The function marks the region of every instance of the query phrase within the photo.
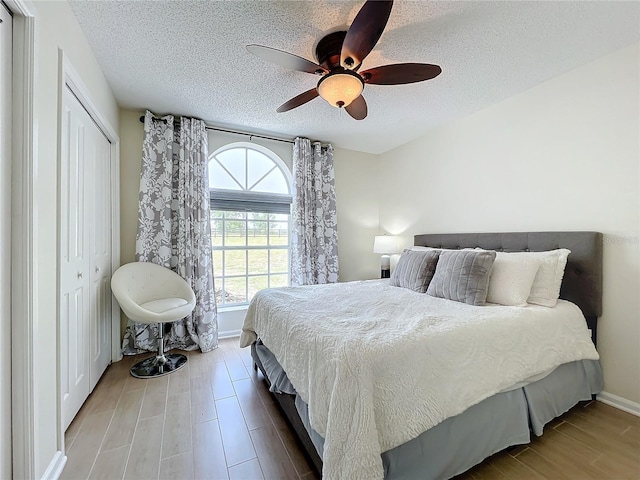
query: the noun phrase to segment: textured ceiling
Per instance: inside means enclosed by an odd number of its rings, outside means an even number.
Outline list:
[[[423,135],[428,130],[479,110],[640,39],[640,2],[504,1],[396,1],[386,29],[373,52],[364,60],[362,70],[389,63],[421,62],[441,65],[444,73],[432,80],[411,85],[393,86],[367,85],[363,93],[369,106],[368,118],[358,122],[319,98],[287,113],[276,113],[276,108],[292,97],[315,86],[318,77],[270,64],[248,53],[245,46],[253,43],[277,48],[313,60],[314,45],[326,33],[347,28],[364,2],[342,1],[92,1],[69,2],[121,107],[196,116],[212,124],[253,132],[290,137],[300,135],[359,151],[379,154]]]

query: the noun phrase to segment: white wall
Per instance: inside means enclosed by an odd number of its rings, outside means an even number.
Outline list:
[[[137,227],[140,175],[141,171],[141,161],[144,132],[143,124],[138,120],[145,112],[121,109],[119,113],[120,135],[120,220],[121,254],[120,263],[123,264],[135,261],[135,246]],[[124,335],[124,325],[121,331]]]
[[[377,168],[377,156],[371,154],[336,148],[334,152],[334,161],[338,223],[339,281],[347,281],[380,278],[380,255],[372,253],[374,237],[378,232],[378,195],[384,195],[384,191],[379,188]]]
[[[35,208],[37,212],[36,239],[36,257],[35,287],[37,294],[37,305],[34,313],[35,425],[36,450],[35,457],[37,478],[41,477],[58,449],[56,417],[57,397],[56,359],[58,354],[56,346],[57,276],[56,266],[57,250],[57,186],[58,106],[60,85],[58,79],[58,48],[62,49],[88,89],[94,103],[114,129],[118,130],[118,108],[110,89],[67,2],[33,2],[37,10],[37,67],[36,89],[37,159],[35,186],[36,195]]]
[[[607,392],[640,403],[640,259],[639,226],[640,214],[639,173],[640,151],[639,45],[633,45],[553,79],[530,90],[456,122],[433,130],[421,138],[380,156],[379,181],[386,184],[386,193],[380,196],[380,227],[392,233],[403,234],[408,245],[416,233],[569,230],[588,230],[604,232],[604,311],[599,323],[598,348],[601,354]]]

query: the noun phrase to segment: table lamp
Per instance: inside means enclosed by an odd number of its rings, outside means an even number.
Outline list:
[[[390,255],[393,254],[398,253],[398,237],[390,235],[377,235],[374,240],[374,253],[381,253],[381,278],[390,278]]]

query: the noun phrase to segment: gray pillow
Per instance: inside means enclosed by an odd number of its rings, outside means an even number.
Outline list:
[[[414,251],[405,249],[397,264],[390,278],[390,285],[406,288],[421,293],[425,292],[433,277],[440,252],[438,251]]]
[[[442,251],[439,258],[434,276],[426,293],[432,296],[465,303],[472,305],[485,305],[488,289],[490,273],[497,253],[493,251]]]

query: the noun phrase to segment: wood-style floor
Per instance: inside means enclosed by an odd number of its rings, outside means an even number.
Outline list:
[[[150,380],[135,379],[127,373],[130,365],[142,357],[128,357],[110,367],[67,431],[65,437],[68,460],[62,479],[259,479],[318,479],[269,393],[262,375],[252,370],[249,350],[237,348],[237,338],[220,341],[220,348],[207,354],[190,353],[186,368],[167,376]],[[640,418],[597,402],[579,405],[546,427],[544,435],[527,446],[521,446],[495,455],[456,479],[592,479],[596,480],[640,479]]]

